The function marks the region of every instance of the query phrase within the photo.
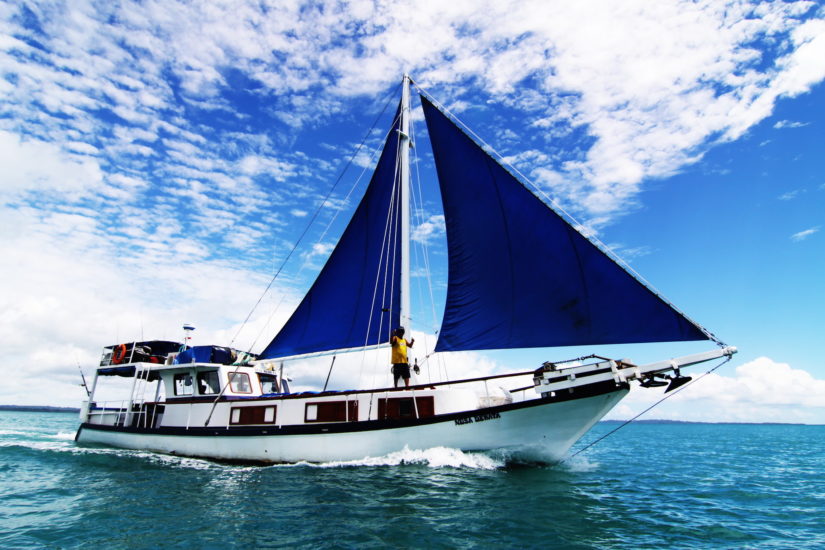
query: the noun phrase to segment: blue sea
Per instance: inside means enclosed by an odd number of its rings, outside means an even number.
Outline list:
[[[564,464],[552,466],[509,463],[493,455],[469,453],[443,448],[399,453],[354,463],[310,465],[238,466],[148,453],[75,445],[76,414],[0,412],[0,548],[370,548],[726,548],[825,548],[825,426],[632,423]],[[617,426],[602,422],[576,448],[580,448]]]

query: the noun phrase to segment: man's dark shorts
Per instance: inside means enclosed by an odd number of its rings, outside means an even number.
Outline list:
[[[394,385],[397,386],[400,378],[402,378],[406,380],[410,378],[410,368],[408,363],[402,363],[400,364],[393,364],[392,369],[393,377],[394,381]]]

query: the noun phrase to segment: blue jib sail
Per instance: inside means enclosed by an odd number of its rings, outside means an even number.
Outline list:
[[[364,197],[327,262],[303,300],[281,330],[260,355],[262,359],[368,346],[388,342],[391,330],[399,325],[400,267],[399,193],[398,174],[399,114],[396,113],[395,121]]]
[[[698,340],[709,339],[704,332],[627,272],[571,226],[501,166],[434,106],[422,97],[426,121],[432,143],[444,208],[449,252],[449,275],[446,306],[436,351],[448,351]]]

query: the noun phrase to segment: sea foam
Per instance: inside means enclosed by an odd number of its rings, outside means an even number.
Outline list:
[[[505,467],[505,461],[495,458],[483,453],[464,452],[458,449],[445,447],[436,447],[425,449],[410,449],[406,447],[399,451],[380,456],[347,461],[333,461],[321,463],[313,463],[301,462],[287,466],[307,466],[321,468],[363,467],[374,467],[408,465],[422,465],[432,468],[464,468],[484,470],[492,470]]]

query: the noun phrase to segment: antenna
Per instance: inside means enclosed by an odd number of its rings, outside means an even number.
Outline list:
[[[188,323],[183,325],[184,335],[184,349],[188,349],[190,347],[190,343],[192,339],[192,333],[196,328]]]

